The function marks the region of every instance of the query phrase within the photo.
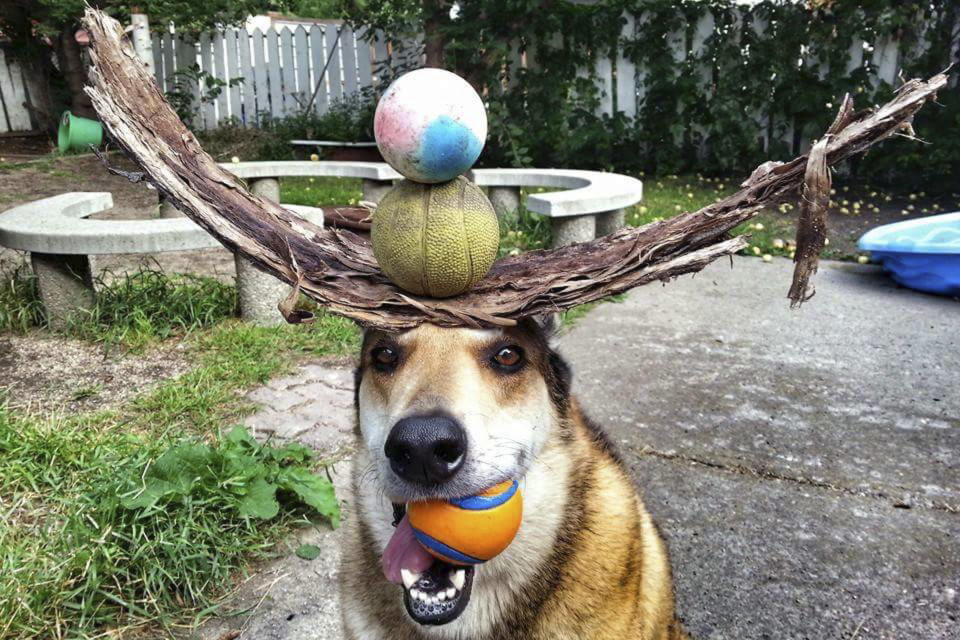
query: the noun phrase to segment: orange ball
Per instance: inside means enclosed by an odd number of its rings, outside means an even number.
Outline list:
[[[448,563],[459,565],[473,565],[482,563],[493,558],[509,546],[519,529],[522,519],[522,496],[517,481],[509,480],[492,487],[478,495],[459,499],[418,502],[409,503],[407,507],[408,518],[418,542],[432,555]]]

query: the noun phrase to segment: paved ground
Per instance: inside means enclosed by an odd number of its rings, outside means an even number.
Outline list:
[[[588,410],[616,440],[670,543],[675,567],[679,611],[697,639],[910,638],[936,640],[960,637],[960,331],[960,303],[895,288],[875,268],[827,262],[817,277],[818,295],[799,311],[790,311],[784,298],[790,276],[789,262],[737,259],[735,270],[718,263],[695,278],[634,291],[624,303],[600,306],[560,340],[560,349],[574,366],[576,391]],[[217,639],[226,631],[243,629],[242,638],[301,640],[340,637],[335,588],[338,532],[323,530],[303,533],[329,552],[311,563],[290,556],[266,568],[242,589],[235,607],[254,608],[252,614],[215,621],[199,630],[199,637]],[[268,408],[250,420],[258,430],[302,439],[327,451],[345,451],[351,388],[347,372],[313,367],[254,393]],[[339,464],[336,479],[341,486],[347,469]]]

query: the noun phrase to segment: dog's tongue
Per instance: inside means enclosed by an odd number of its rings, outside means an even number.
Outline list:
[[[391,582],[402,583],[401,568],[416,573],[421,573],[430,567],[434,560],[432,556],[423,549],[416,539],[412,528],[406,515],[397,526],[382,555],[382,566],[385,577]]]

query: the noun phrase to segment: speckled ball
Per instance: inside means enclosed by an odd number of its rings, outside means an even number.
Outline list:
[[[482,99],[467,82],[455,74],[441,69],[425,68],[407,73],[394,81],[380,99],[375,113],[374,130],[377,145],[385,160],[396,170],[410,180],[423,183],[436,183],[448,181],[470,169],[481,153],[487,134],[487,118]]]

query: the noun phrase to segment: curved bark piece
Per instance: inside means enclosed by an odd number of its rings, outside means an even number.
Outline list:
[[[410,295],[393,286],[378,268],[368,241],[349,231],[317,228],[278,205],[249,193],[241,181],[218,166],[181,122],[127,44],[119,24],[101,12],[87,8],[83,22],[90,35],[92,61],[88,93],[103,124],[163,195],[231,250],[241,252],[258,267],[290,283],[332,311],[368,325],[395,331],[426,322],[444,326],[510,326],[523,316],[562,310],[654,281],[663,281],[699,270],[717,258],[738,252],[747,242],[727,235],[735,226],[752,217],[766,205],[794,193],[802,183],[807,160],[805,155],[787,163],[767,165],[753,174],[740,192],[698,211],[635,229],[625,229],[594,241],[553,250],[533,252],[500,261],[474,289],[454,298],[440,300]],[[828,166],[840,161],[895,133],[947,82],[942,73],[926,81],[909,81],[891,102],[863,116],[841,115],[823,154]]]

